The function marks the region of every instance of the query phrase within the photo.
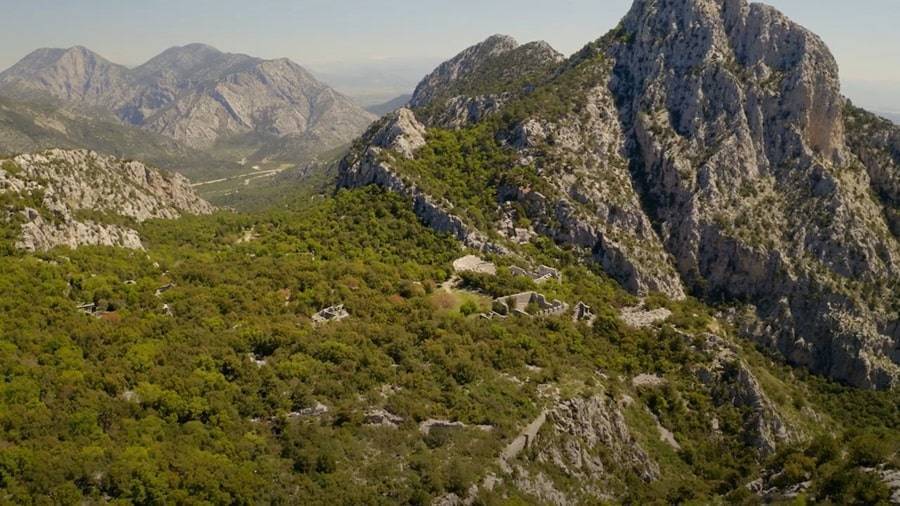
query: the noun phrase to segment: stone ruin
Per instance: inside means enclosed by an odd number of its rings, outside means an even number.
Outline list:
[[[77,309],[82,312],[90,315],[95,314],[97,310],[97,305],[94,302],[77,305]]]
[[[343,304],[332,306],[324,309],[312,316],[312,319],[316,325],[340,321],[349,318],[350,314],[345,308]]]
[[[116,311],[101,310],[99,305],[93,302],[76,305],[76,309],[87,315],[90,315],[99,319],[105,319],[109,321],[115,321],[117,313]]]
[[[453,262],[453,267],[456,273],[468,272],[480,274],[496,275],[497,269],[495,264],[486,261],[477,256],[469,255],[458,259]]]
[[[324,415],[329,412],[329,408],[320,402],[317,402],[311,406],[286,414],[288,418],[301,418],[316,417]]]
[[[567,312],[569,308],[568,304],[559,300],[548,301],[544,295],[534,292],[524,292],[522,293],[499,298],[493,302],[493,312],[487,316],[488,318],[497,317],[507,317],[513,315],[533,317],[561,316]]]
[[[585,322],[589,325],[593,324],[597,317],[593,312],[591,307],[583,302],[579,302],[575,307],[573,311],[573,320],[576,322]]]
[[[490,425],[468,425],[460,421],[456,421],[433,419],[429,419],[419,423],[419,429],[422,434],[427,435],[434,429],[443,430],[461,429],[472,428],[485,432],[490,432],[494,430],[494,426]]]
[[[376,426],[392,428],[396,428],[404,422],[403,418],[383,409],[374,409],[367,412],[364,419],[365,426]]]
[[[640,305],[632,307],[623,308],[620,313],[620,318],[625,324],[633,328],[643,328],[650,327],[658,323],[663,322],[672,316],[672,312],[665,308],[659,308],[652,310],[646,310],[643,301]]]
[[[158,298],[162,296],[165,293],[172,289],[176,286],[174,283],[168,283],[156,289],[155,296]]]
[[[543,265],[532,271],[516,266],[510,267],[510,272],[515,276],[519,276],[531,278],[536,284],[541,284],[551,280],[554,280],[558,282],[562,282],[562,276],[559,270]]]

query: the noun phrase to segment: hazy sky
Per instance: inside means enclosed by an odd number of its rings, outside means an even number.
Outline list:
[[[632,0],[202,0],[0,0],[0,67],[4,69],[35,48],[84,45],[116,62],[135,66],[170,46],[202,41],[227,51],[242,52],[268,58],[285,56],[307,66],[326,68],[337,62],[358,63],[388,59],[412,61],[438,61],[493,33],[507,33],[522,41],[544,39],[567,55],[606,32],[625,14]],[[893,88],[900,92],[900,0],[770,0],[772,4],[823,37],[837,56],[845,81],[865,81],[890,96]],[[893,109],[900,110],[899,97]]]

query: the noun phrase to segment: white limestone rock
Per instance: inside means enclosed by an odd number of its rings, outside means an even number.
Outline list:
[[[22,235],[16,246],[27,251],[43,251],[59,246],[74,248],[84,245],[117,246],[134,249],[142,249],[140,237],[133,229],[119,224],[99,223],[95,220],[80,218],[80,213],[85,212],[119,216],[138,222],[154,219],[173,219],[185,214],[209,214],[216,208],[197,196],[186,179],[179,175],[163,173],[136,161],[125,161],[84,150],[56,150],[23,155],[0,162],[0,180],[0,193],[13,193],[17,198],[40,199],[40,210],[28,206],[19,210]]]

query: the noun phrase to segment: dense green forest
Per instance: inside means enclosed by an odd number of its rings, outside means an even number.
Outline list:
[[[665,306],[674,314],[661,328],[633,329],[621,323],[618,309],[637,302],[610,280],[580,263],[574,254],[541,240],[517,254],[562,269],[564,280],[539,287],[550,297],[591,304],[598,317],[592,325],[561,318],[486,320],[479,317],[492,297],[537,288],[530,280],[510,275],[511,258],[497,258],[499,276],[465,275],[460,289],[441,288],[452,275],[451,262],[465,253],[456,242],[421,226],[404,200],[373,189],[320,197],[282,209],[249,214],[222,213],[139,225],[146,251],[91,247],[30,255],[2,247],[0,278],[0,504],[426,504],[448,493],[462,494],[498,468],[497,455],[545,407],[540,392],[549,384],[568,397],[595,395],[634,399],[625,414],[637,439],[660,465],[660,479],[648,482],[603,452],[607,488],[621,503],[756,503],[746,484],[767,472],[780,487],[811,481],[807,496],[835,504],[887,502],[889,491],[869,468],[897,464],[899,410],[895,393],[852,390],[783,366],[736,337],[716,319],[716,310],[694,301],[647,300],[650,306]],[[721,402],[697,380],[694,367],[712,359],[697,342],[714,329],[730,338],[785,416],[799,427],[804,437],[765,456],[748,443],[748,408]],[[478,496],[478,504],[533,504],[538,500],[507,480]],[[310,316],[333,304],[345,304],[349,319],[315,326]],[[637,390],[630,379],[645,372],[665,378],[665,387]],[[462,422],[465,428],[423,432],[418,425],[429,418]],[[395,427],[371,424],[370,413],[381,408],[399,418]],[[659,443],[654,418],[675,435],[680,451]],[[710,418],[718,419],[723,437],[709,437]],[[77,307],[95,303],[97,314],[86,314]],[[545,463],[526,464],[553,473]],[[10,243],[16,234],[4,233],[0,240]]]

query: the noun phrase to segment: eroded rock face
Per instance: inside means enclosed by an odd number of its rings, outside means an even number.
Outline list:
[[[638,0],[622,24],[620,40],[608,50],[615,61],[612,84],[627,142],[627,149],[637,186],[651,206],[650,218],[659,223],[663,241],[688,287],[709,298],[754,301],[763,320],[784,323],[757,336],[798,364],[862,387],[890,388],[898,379],[896,316],[890,308],[898,293],[880,281],[900,277],[900,248],[888,228],[883,207],[868,196],[876,170],[865,170],[846,142],[843,113],[845,100],[840,94],[837,65],[822,40],[769,7],[740,0],[679,0],[672,2]]]
[[[413,112],[404,107],[385,117],[364,136],[362,147],[349,155],[340,163],[338,188],[356,188],[374,184],[409,198],[413,201],[414,212],[425,225],[437,231],[451,235],[474,249],[504,253],[505,249],[489,242],[483,234],[466,224],[463,219],[450,212],[451,204],[437,201],[413,183],[406,180],[390,166],[391,154],[412,158],[416,150],[425,144],[424,135],[425,127],[417,121]]]
[[[40,209],[30,207],[21,209],[22,237],[17,246],[28,251],[42,251],[58,246],[102,245],[141,248],[140,238],[134,230],[119,224],[101,223],[92,218],[83,216],[85,212],[94,215],[114,215],[140,222],[150,219],[173,219],[185,214],[209,214],[215,208],[195,194],[186,178],[172,174],[164,174],[139,162],[124,161],[83,150],[50,150],[42,153],[22,155],[0,162],[0,192],[13,194],[14,198],[29,199],[40,205]]]
[[[799,441],[801,437],[785,422],[776,405],[772,402],[747,364],[742,361],[732,347],[723,339],[714,335],[707,335],[705,341],[705,349],[713,355],[711,364],[698,368],[698,378],[710,388],[713,398],[719,403],[725,403],[749,409],[751,415],[746,419],[744,428],[748,441],[763,455],[771,455],[783,444]]]
[[[518,42],[513,38],[505,35],[493,35],[483,42],[465,50],[450,60],[442,64],[419,83],[409,104],[413,108],[425,106],[441,94],[450,86],[462,78],[476,73],[486,62],[492,58],[513,50],[519,46]]]
[[[582,110],[557,118],[532,118],[519,123],[512,132],[507,142],[517,149],[524,162],[534,163],[541,177],[555,190],[547,195],[520,187],[500,187],[497,197],[502,201],[518,203],[527,214],[537,232],[553,238],[556,242],[582,248],[614,278],[632,293],[643,295],[655,292],[663,293],[674,299],[684,299],[685,291],[678,273],[642,206],[640,197],[632,183],[627,161],[622,155],[626,139],[617,118],[614,98],[605,85],[598,85],[587,91]],[[598,76],[606,76],[608,69],[599,69]]]
[[[608,485],[613,469],[630,471],[643,481],[651,482],[660,478],[659,466],[640,445],[631,433],[622,410],[621,403],[602,394],[559,401],[540,418],[541,424],[535,427],[532,439],[528,441],[531,458],[542,467],[547,466],[558,468],[561,474],[575,479],[576,487],[561,487],[541,472],[530,471],[519,463],[503,461],[512,466],[515,487],[550,504],[565,505],[600,500],[614,501],[615,494]]]
[[[659,467],[640,446],[631,433],[624,416],[617,402],[605,396],[598,395],[587,398],[576,398],[561,403],[548,413],[548,419],[556,433],[575,437],[566,437],[562,447],[551,447],[540,453],[538,459],[544,459],[555,464],[566,471],[566,475],[595,475],[604,472],[604,463],[591,455],[591,451],[601,446],[611,451],[616,457],[617,464],[631,470],[643,480],[649,482],[659,478]]]

